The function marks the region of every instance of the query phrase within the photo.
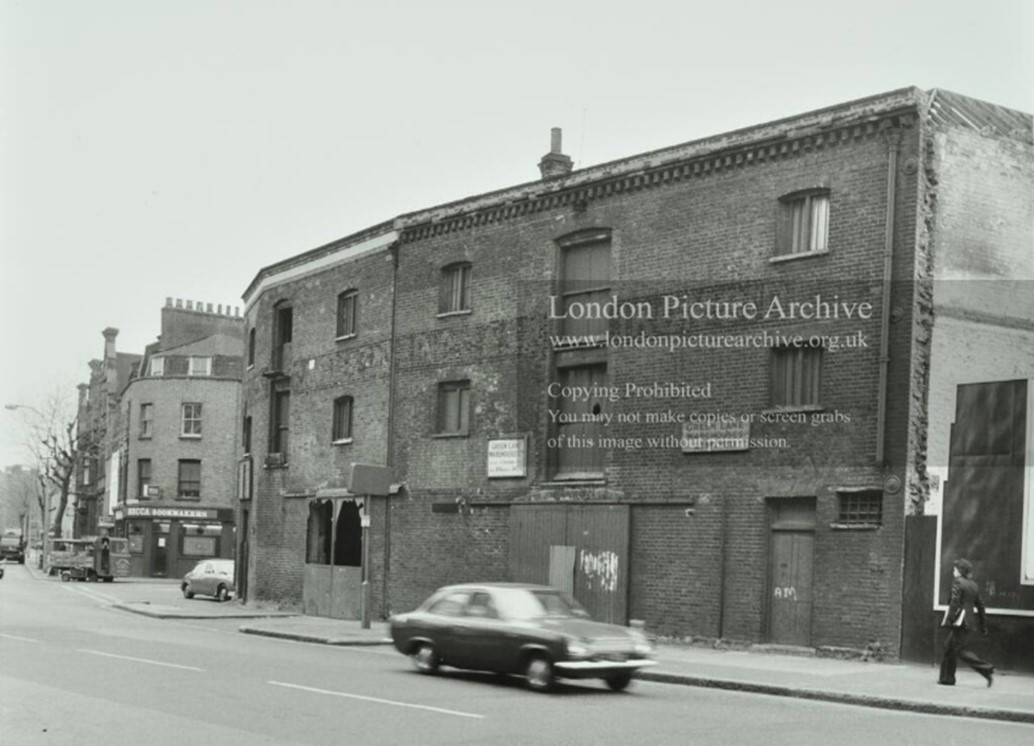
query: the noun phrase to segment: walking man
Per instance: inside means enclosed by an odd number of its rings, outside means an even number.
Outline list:
[[[971,578],[973,567],[967,559],[957,559],[953,564],[953,581],[950,598],[950,603],[941,625],[949,630],[945,644],[938,683],[942,685],[954,685],[957,662],[959,658],[984,677],[989,688],[993,683],[994,665],[984,661],[965,648],[965,642],[972,625],[976,624],[982,634],[986,635],[987,631],[984,605],[980,597],[978,586]]]

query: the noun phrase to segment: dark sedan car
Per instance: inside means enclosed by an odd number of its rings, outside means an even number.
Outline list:
[[[652,643],[638,630],[591,620],[578,603],[553,588],[538,585],[507,583],[449,585],[438,590],[414,611],[392,616],[389,622],[395,648],[411,658],[419,671],[433,673],[441,666],[525,676],[530,689],[548,692],[558,678],[578,679],[601,678],[615,691],[626,689],[637,669],[655,664]]]

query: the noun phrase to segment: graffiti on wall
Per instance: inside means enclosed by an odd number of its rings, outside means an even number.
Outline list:
[[[579,566],[582,573],[586,579],[589,590],[597,589],[611,593],[617,589],[619,568],[619,556],[613,551],[590,552],[583,550],[581,554]]]

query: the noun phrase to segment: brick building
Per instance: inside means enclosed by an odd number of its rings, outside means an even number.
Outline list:
[[[139,366],[121,394],[121,413],[124,435],[122,457],[124,480],[121,502],[115,510],[119,535],[128,536],[133,575],[179,577],[205,556],[234,557],[235,545],[235,512],[238,452],[241,444],[238,419],[244,347],[243,319],[229,308],[169,299],[161,312],[161,334],[157,342],[147,347]]]
[[[360,579],[369,578],[374,616],[410,609],[440,584],[478,579],[547,581],[570,591],[597,617],[622,623],[636,617],[657,634],[900,652],[906,514],[926,501],[925,444],[933,303],[929,289],[938,229],[935,190],[951,124],[931,113],[936,102],[970,102],[950,94],[904,89],[576,171],[562,151],[559,130],[540,164],[541,180],[409,214],[261,270],[245,293],[249,348],[243,398],[254,466],[241,505],[251,598],[301,606],[308,612],[356,618]],[[348,491],[352,463],[388,464],[396,485],[387,499]],[[1013,140],[1029,142],[1030,117],[978,104],[1028,128]],[[968,159],[962,152],[952,162],[964,180]]]
[[[121,419],[119,415],[119,396],[142,357],[137,354],[118,352],[116,348],[118,329],[110,327],[103,330],[104,348],[103,358],[91,360],[89,382],[78,385],[78,399],[76,444],[84,454],[78,464],[71,501],[64,517],[72,519],[72,533],[64,536],[85,537],[96,536],[113,527],[112,512],[118,499],[121,473]]]

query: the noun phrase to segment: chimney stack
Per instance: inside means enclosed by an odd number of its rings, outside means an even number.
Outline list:
[[[549,153],[542,157],[539,163],[540,172],[543,180],[556,178],[568,175],[572,171],[573,163],[571,158],[562,153],[562,129],[554,126],[551,130],[551,148]]]
[[[113,361],[116,357],[116,338],[119,332],[118,328],[108,327],[102,331],[105,340],[104,353],[104,361]]]

